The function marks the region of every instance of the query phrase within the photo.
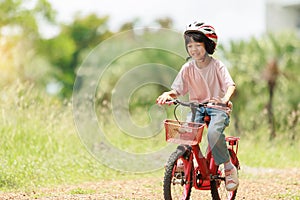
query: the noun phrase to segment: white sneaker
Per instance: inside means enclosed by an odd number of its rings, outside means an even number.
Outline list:
[[[239,185],[239,181],[236,167],[234,167],[234,168],[228,171],[225,171],[225,181],[226,189],[229,191],[233,191],[237,189]]]

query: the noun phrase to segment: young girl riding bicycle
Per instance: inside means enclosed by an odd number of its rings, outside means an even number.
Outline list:
[[[224,164],[226,188],[229,191],[233,191],[238,187],[239,183],[236,167],[231,162],[225,139],[224,130],[229,124],[230,118],[231,105],[230,98],[235,90],[235,84],[224,64],[211,56],[214,52],[216,47],[218,38],[213,27],[204,23],[195,22],[188,25],[184,34],[185,46],[189,56],[189,60],[184,64],[171,86],[172,90],[165,92],[157,98],[157,104],[165,104],[168,100],[189,94],[189,101],[201,103],[207,102],[211,103],[205,108],[201,108],[197,109],[195,122],[203,123],[204,121],[205,112],[209,115],[211,119],[207,135],[209,144],[211,148],[213,156],[217,165]],[[224,108],[223,104],[227,104],[229,106]],[[191,121],[190,116],[188,116],[188,121]]]

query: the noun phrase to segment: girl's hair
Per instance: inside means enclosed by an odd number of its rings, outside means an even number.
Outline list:
[[[191,32],[184,34],[185,44],[187,50],[187,46],[193,39],[196,42],[204,43],[205,47],[205,51],[206,50],[208,54],[213,54],[215,50],[216,45],[215,44],[213,41],[206,37],[203,33],[199,32]]]

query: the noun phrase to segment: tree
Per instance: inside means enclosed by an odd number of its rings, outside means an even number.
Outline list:
[[[230,70],[237,85],[237,93],[234,100],[235,103],[234,108],[235,119],[239,119],[239,124],[237,127],[242,129],[241,132],[252,131],[262,129],[266,124],[268,127],[270,140],[274,139],[277,135],[276,130],[280,129],[284,132],[290,132],[292,140],[296,138],[295,134],[300,117],[298,112],[299,106],[299,94],[297,91],[297,82],[299,85],[299,76],[295,75],[299,72],[299,68],[295,67],[300,65],[299,53],[300,45],[298,37],[295,34],[289,33],[276,34],[269,34],[258,39],[252,38],[248,41],[232,41],[228,47],[220,46],[222,55],[230,62]],[[246,118],[242,120],[243,113],[247,113]]]
[[[163,18],[160,18],[156,20],[155,21],[163,28],[172,28],[173,26],[173,20],[171,18],[167,17]]]
[[[279,74],[278,63],[277,59],[273,59],[267,63],[265,70],[263,72],[263,77],[267,82],[269,94],[269,98],[268,102],[266,106],[268,115],[268,121],[270,129],[270,139],[275,138],[276,136],[275,123],[273,107],[274,92],[275,92],[276,83]]]
[[[55,13],[51,6],[47,0],[37,0],[34,4],[30,4],[30,1],[12,0],[0,0],[0,40],[1,62],[0,66],[1,72],[1,83],[6,84],[15,80],[16,79],[27,80],[26,73],[26,65],[33,59],[36,54],[35,49],[35,45],[40,37],[38,20],[42,19],[49,22],[54,22],[55,18]]]
[[[102,41],[109,37],[112,33],[108,29],[107,25],[108,17],[99,17],[95,14],[91,14],[83,17],[77,14],[74,20],[71,24],[62,24],[60,33],[56,36],[50,39],[46,39],[41,41],[40,50],[49,60],[51,64],[55,67],[55,71],[54,76],[58,81],[62,83],[63,87],[61,93],[62,97],[67,97],[71,95],[76,74],[76,70],[79,66],[85,54]]]

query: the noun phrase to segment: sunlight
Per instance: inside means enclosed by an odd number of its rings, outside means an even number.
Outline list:
[[[7,37],[1,37],[0,40],[0,61],[1,59],[0,65],[0,69],[1,71],[0,76],[0,80],[4,82],[11,80],[13,80],[15,76],[14,61],[14,42],[9,40]]]

